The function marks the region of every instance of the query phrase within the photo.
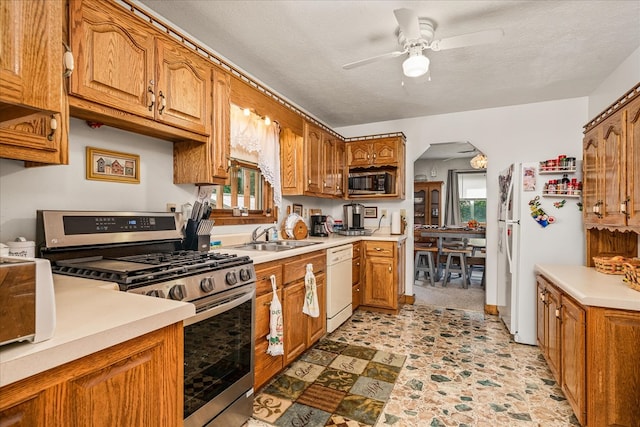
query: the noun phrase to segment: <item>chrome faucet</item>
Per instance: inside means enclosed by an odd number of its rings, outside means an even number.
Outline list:
[[[277,228],[275,226],[271,226],[259,232],[257,231],[260,230],[261,226],[257,226],[252,232],[251,236],[252,242],[256,242],[260,237],[267,234],[269,230]]]

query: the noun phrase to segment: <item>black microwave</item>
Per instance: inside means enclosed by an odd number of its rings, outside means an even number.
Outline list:
[[[387,172],[359,172],[355,173],[350,173],[348,179],[348,194],[391,194],[394,188],[393,183],[393,176]]]

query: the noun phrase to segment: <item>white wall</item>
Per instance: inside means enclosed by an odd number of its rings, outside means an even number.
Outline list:
[[[402,131],[407,137],[406,157],[407,199],[396,203],[395,209],[403,208],[411,213],[414,170],[414,161],[433,143],[464,140],[471,143],[488,156],[487,187],[487,284],[486,288],[487,304],[497,304],[497,211],[498,190],[497,179],[499,172],[513,162],[542,160],[562,154],[582,158],[582,127],[587,119],[587,97],[457,113],[367,124],[335,129],[345,137]],[[412,294],[413,274],[407,274],[406,294]],[[407,272],[413,272],[413,258],[407,256]],[[577,244],[584,245],[584,240],[580,238]],[[410,240],[414,237],[409,233]]]
[[[110,210],[165,211],[167,202],[181,204],[195,200],[196,187],[192,185],[173,185],[173,162],[171,142],[138,135],[105,126],[93,130],[83,120],[71,119],[69,142],[69,166],[46,166],[34,168],[25,168],[22,162],[4,159],[0,159],[0,241],[5,242],[21,235],[30,240],[35,239],[35,224],[36,210],[50,209],[71,210]],[[140,184],[132,184],[85,180],[85,146],[90,146],[140,155]]]
[[[640,46],[621,64],[589,95],[588,118],[592,119],[634,86],[640,82]]]

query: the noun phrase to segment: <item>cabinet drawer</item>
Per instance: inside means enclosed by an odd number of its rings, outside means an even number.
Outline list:
[[[262,264],[256,267],[256,295],[258,296],[272,292],[272,288],[270,278],[271,274],[276,276],[276,287],[281,288],[283,283],[282,266],[280,263],[276,264],[272,263],[265,263],[267,264]]]
[[[254,362],[254,389],[257,390],[279,372],[283,366],[283,356],[272,356],[266,353],[268,346],[267,340],[263,338],[264,339],[257,340],[255,345]]]
[[[376,256],[393,257],[395,252],[394,247],[395,244],[393,242],[375,241],[366,241],[365,244],[365,256]]]
[[[257,341],[269,334],[270,314],[270,305],[274,295],[270,292],[256,298],[255,321],[255,330],[254,335]],[[282,290],[277,290],[278,298],[282,304]]]
[[[318,251],[312,253],[289,258],[281,261],[285,264],[284,269],[284,278],[283,283],[287,284],[304,278],[306,271],[306,265],[310,263],[313,264],[313,268],[314,274],[325,271],[326,267],[326,256],[324,251]]]

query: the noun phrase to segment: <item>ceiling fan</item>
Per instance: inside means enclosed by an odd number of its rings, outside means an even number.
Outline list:
[[[429,69],[429,58],[423,54],[423,51],[429,49],[433,51],[437,51],[497,42],[504,34],[502,29],[487,30],[434,40],[435,29],[436,25],[433,21],[427,18],[421,18],[411,9],[402,8],[394,10],[394,14],[398,23],[398,42],[402,50],[392,52],[353,62],[343,65],[343,69],[348,70],[382,60],[393,58],[408,54],[402,65],[404,74],[408,77],[419,77],[427,73]]]

